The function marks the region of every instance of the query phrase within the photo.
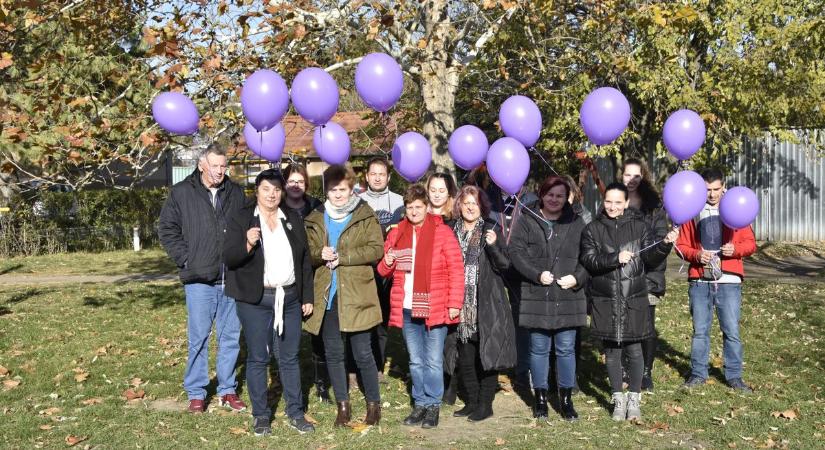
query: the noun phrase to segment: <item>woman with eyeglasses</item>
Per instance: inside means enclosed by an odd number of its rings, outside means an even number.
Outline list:
[[[383,320],[372,267],[383,257],[383,233],[372,208],[365,202],[354,195],[355,174],[349,166],[331,165],[324,172],[323,176],[327,199],[323,206],[311,212],[305,220],[310,252],[315,270],[314,282],[315,288],[314,312],[305,323],[306,331],[323,338],[327,366],[338,408],[334,426],[344,426],[351,420],[351,411],[345,363],[345,343],[349,343],[363,384],[367,407],[365,423],[369,425],[378,424],[381,416],[380,392],[376,365],[372,350],[373,329]]]
[[[530,332],[530,370],[534,392],[533,417],[545,420],[549,417],[547,403],[550,349],[554,343],[559,404],[562,417],[568,421],[579,418],[572,401],[572,391],[576,383],[575,343],[578,328],[587,324],[586,298],[584,288],[588,279],[587,270],[579,263],[580,239],[585,226],[581,217],[575,214],[568,200],[571,188],[564,179],[558,176],[550,176],[544,182],[538,191],[539,201],[523,208],[521,220],[514,226],[510,244],[510,255],[513,265],[522,276],[519,325]]]
[[[484,192],[476,186],[465,186],[460,189],[453,209],[456,215],[452,227],[461,248],[464,264],[464,302],[461,309],[457,331],[460,376],[466,397],[464,407],[452,414],[456,417],[465,417],[472,422],[482,421],[493,415],[493,402],[498,384],[498,371],[515,366],[516,361],[515,342],[515,330],[511,309],[502,277],[510,265],[505,246],[503,236],[492,220],[486,219],[491,206]]]

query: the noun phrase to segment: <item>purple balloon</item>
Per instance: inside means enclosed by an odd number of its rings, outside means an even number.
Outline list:
[[[686,170],[678,172],[670,177],[665,185],[663,193],[663,199],[664,207],[670,217],[672,222],[676,225],[681,225],[692,219],[702,211],[707,199],[707,189],[705,181],[700,175],[693,171]]]
[[[456,165],[465,170],[470,170],[476,168],[485,161],[489,145],[488,139],[482,130],[472,125],[464,125],[455,130],[450,136],[448,144],[448,150]]]
[[[704,122],[696,112],[686,109],[681,109],[671,114],[666,121],[663,128],[663,140],[666,147],[673,156],[680,160],[687,160],[699,150],[705,141],[706,134],[706,130]]]
[[[329,164],[342,164],[346,162],[350,155],[350,140],[347,132],[342,126],[334,122],[328,122],[327,124],[315,128],[313,135],[313,146],[320,158],[325,162]]]
[[[499,122],[502,130],[506,136],[517,140],[526,147],[532,147],[538,141],[542,127],[542,118],[541,113],[538,107],[530,98],[520,95],[516,95],[508,98],[501,106],[499,113]]]
[[[382,53],[371,53],[363,58],[356,67],[355,76],[355,86],[360,97],[369,107],[379,112],[386,112],[396,104],[402,95],[403,87],[403,75],[400,65],[389,55]]]
[[[406,132],[397,138],[392,149],[392,159],[394,167],[399,174],[409,182],[414,182],[424,175],[429,168],[432,160],[432,151],[428,140],[421,134],[414,132]]]
[[[183,94],[176,92],[164,92],[155,97],[152,103],[152,111],[153,117],[160,127],[169,132],[182,135],[189,135],[198,131],[199,125],[199,116],[197,108],[191,100]]]
[[[519,140],[509,137],[497,139],[490,147],[486,159],[488,172],[493,181],[503,190],[512,195],[516,195],[520,191],[528,177],[530,169],[530,159],[526,149]]]
[[[280,161],[285,145],[285,131],[283,126],[280,122],[266,131],[261,132],[256,130],[251,123],[247,122],[244,127],[243,134],[248,147],[255,154],[271,162],[276,162]]]
[[[606,145],[611,143],[623,133],[630,121],[630,106],[624,95],[616,89],[609,87],[603,87],[595,90],[586,97],[580,109],[580,122],[585,133],[590,141],[596,145]]]
[[[307,68],[300,71],[293,81],[291,95],[294,106],[299,115],[307,121],[317,126],[326,124],[336,113],[339,103],[339,94],[338,87],[333,77],[321,68]]]
[[[241,104],[244,115],[248,121],[256,130],[265,131],[279,123],[286,113],[289,106],[289,93],[286,83],[280,75],[271,70],[263,69],[255,72],[246,79],[241,90]]]
[[[751,189],[742,186],[738,186],[728,190],[722,197],[720,201],[719,211],[721,220],[729,227],[735,229],[740,229],[749,226],[755,219],[759,212],[760,206],[759,201],[756,195]]]

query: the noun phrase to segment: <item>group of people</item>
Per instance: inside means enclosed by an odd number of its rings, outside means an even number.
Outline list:
[[[267,401],[268,365],[277,359],[288,424],[303,434],[315,429],[304,417],[299,352],[302,329],[311,334],[316,394],[330,403],[329,386],[337,404],[336,427],[352,421],[349,376],[355,374],[366,401],[365,425],[376,425],[381,419],[380,377],[384,371],[387,327],[401,328],[409,360],[412,406],[404,425],[437,428],[442,401],[454,402],[457,391],[465,404],[452,415],[476,422],[492,417],[499,372],[515,367],[515,382],[532,388],[534,418],[547,419],[551,375],[555,379],[560,415],[570,421],[578,418],[573,402],[582,328],[588,325],[604,351],[615,420],[640,419],[641,391],[653,389],[652,372],[656,349],[655,308],[665,294],[665,260],[675,244],[690,267],[690,308],[694,326],[690,374],[684,386],[692,389],[707,380],[710,326],[715,306],[724,337],[725,376],[732,389],[751,390],[742,380],[742,348],[738,330],[743,258],[756,251],[752,229],[731,230],[719,221],[718,204],[724,189],[723,174],[711,168],[703,174],[709,190],[706,208],[694,221],[671,228],[645,164],[637,159],[624,160],[621,181],[606,186],[602,210],[593,216],[582,204],[580,190],[570,177],[552,176],[540,183],[537,194],[503,195],[482,171],[472,172],[460,189],[450,174],[435,172],[400,195],[389,190],[390,164],[384,157],[370,160],[366,167],[367,191],[355,195],[356,176],[348,165],[330,165],[323,173],[324,202],[307,195],[309,178],[302,165],[263,170],[255,179],[255,196],[247,200],[239,186],[226,177],[226,150],[214,145],[204,151],[193,174],[174,186],[162,210],[158,230],[163,246],[179,268],[187,303],[189,355],[183,381],[191,412],[204,412],[208,374],[208,343],[214,321],[217,338],[217,393],[220,406],[239,411],[247,408],[236,392],[235,368],[242,329],[247,350],[246,378],[256,436],[271,433],[271,410]]]

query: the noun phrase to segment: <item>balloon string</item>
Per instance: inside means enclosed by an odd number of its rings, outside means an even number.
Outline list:
[[[518,196],[514,196],[515,202],[522,206],[524,210],[528,211],[531,214],[546,224],[551,231],[549,239],[553,235],[552,230],[552,223],[540,215],[535,212],[521,201]]]
[[[539,157],[546,166],[557,176],[559,175],[555,170],[549,163],[535,147],[530,147],[530,151],[531,149],[535,154],[539,156]]]

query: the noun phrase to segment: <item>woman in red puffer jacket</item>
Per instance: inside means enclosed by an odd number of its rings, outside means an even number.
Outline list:
[[[442,220],[440,216],[427,213],[427,192],[421,185],[412,185],[404,195],[405,217],[389,234],[385,243],[385,256],[378,265],[378,272],[383,277],[392,277],[391,304],[389,325],[402,329],[409,355],[414,405],[413,411],[404,421],[404,425],[420,425],[426,429],[438,426],[439,410],[444,390],[443,375],[443,349],[448,325],[459,323],[459,313],[464,301],[464,267],[462,254],[454,233]]]

